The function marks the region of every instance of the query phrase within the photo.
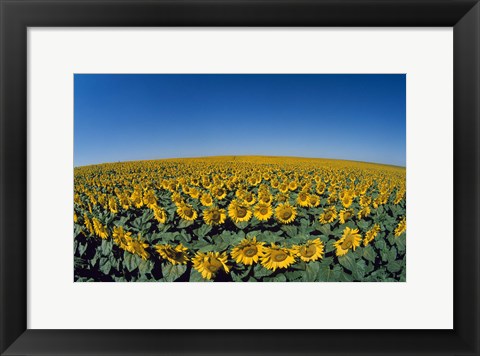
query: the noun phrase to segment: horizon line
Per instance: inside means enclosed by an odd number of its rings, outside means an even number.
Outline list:
[[[107,162],[93,163],[85,165],[74,166],[74,169],[77,168],[92,166],[105,164],[124,163],[132,162],[153,161],[168,160],[185,159],[211,158],[216,157],[257,157],[280,158],[292,158],[315,159],[319,159],[335,161],[343,161],[360,163],[373,164],[394,167],[406,169],[406,166],[397,165],[393,164],[357,160],[336,158],[317,157],[301,156],[293,156],[283,155],[279,156],[265,155],[260,155],[254,154],[256,155],[207,155],[199,156],[177,157],[171,157],[148,159],[143,159],[120,161],[113,161]]]

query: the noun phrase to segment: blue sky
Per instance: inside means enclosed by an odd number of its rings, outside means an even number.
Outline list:
[[[401,74],[333,75],[313,74],[218,75],[162,74],[132,75],[76,74],[74,79],[74,165],[80,166],[98,163],[148,159],[221,155],[258,155],[333,158],[373,162],[405,166],[406,158],[406,76]]]

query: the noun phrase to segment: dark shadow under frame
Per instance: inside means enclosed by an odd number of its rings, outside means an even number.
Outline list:
[[[129,354],[256,354],[260,355],[301,354],[339,355],[346,354],[416,354],[479,355],[479,221],[479,94],[480,4],[471,0],[422,0],[418,1],[380,0],[331,1],[279,0],[168,1],[156,0],[91,1],[67,0],[0,0],[1,39],[0,82],[0,284],[0,353],[7,355],[74,354],[124,355]],[[261,330],[202,330],[27,330],[26,242],[27,226],[27,96],[27,28],[36,26],[346,26],[454,26],[454,330]]]

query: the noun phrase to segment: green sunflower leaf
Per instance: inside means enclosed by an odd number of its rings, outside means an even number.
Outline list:
[[[212,226],[207,224],[203,224],[201,227],[193,231],[199,237],[204,237],[212,230]]]
[[[139,268],[139,272],[143,275],[148,274],[146,273],[151,273],[153,266],[153,262],[149,260],[142,260],[139,265],[138,268]]]
[[[99,268],[101,272],[107,275],[109,274],[112,267],[110,261],[106,259],[105,260],[102,264],[103,257],[100,261],[101,261]]]
[[[87,244],[81,245],[83,244],[79,244],[78,249],[79,256],[83,256],[85,252],[87,249],[88,245]]]
[[[334,240],[329,240],[326,245],[325,248],[325,252],[327,253],[335,250],[335,246],[334,245],[336,241]]]
[[[338,281],[343,282],[353,282],[354,280],[354,279],[353,275],[349,274],[342,270],[339,275],[338,280]]]
[[[365,273],[366,268],[366,264],[364,260],[361,259],[356,262],[356,267],[354,272],[353,270],[352,276],[358,281],[362,281],[364,277],[366,272]]]
[[[265,282],[286,282],[287,280],[286,276],[283,274],[279,274],[273,277],[266,277],[262,280]]]
[[[264,277],[269,276],[274,272],[265,268],[259,264],[258,264],[256,265],[255,266],[253,272],[254,277],[258,279]]]
[[[180,220],[177,226],[178,229],[182,229],[186,228],[190,226],[194,223],[194,221],[184,220],[185,219],[180,219]]]
[[[113,241],[111,240],[102,240],[101,247],[102,254],[103,256],[107,256],[111,253],[113,245]]]
[[[331,235],[331,226],[330,224],[327,224],[323,225],[319,225],[317,228],[321,233],[328,236]]]
[[[170,263],[166,263],[161,266],[163,276],[167,282],[172,282],[176,280],[182,276],[186,271],[187,267],[186,265],[174,265]]]
[[[298,234],[298,229],[296,226],[290,225],[284,225],[280,228],[290,237],[296,237]]]
[[[359,220],[361,221],[358,221],[356,225],[363,231],[366,231],[368,228],[370,224],[370,223],[364,220]]]
[[[398,261],[392,261],[388,263],[387,266],[386,265],[388,271],[394,273],[399,272],[402,268],[402,263]]]
[[[321,266],[320,262],[314,261],[316,262],[310,262],[306,264],[306,267],[304,276],[304,280],[309,282],[313,282],[318,280],[319,278],[320,264]]]
[[[374,262],[376,257],[376,255],[372,247],[370,246],[368,246],[363,249],[363,257],[368,261]]]
[[[199,252],[210,252],[217,251],[217,246],[213,244],[208,244],[198,249]],[[197,245],[196,247],[198,247]]]
[[[387,257],[388,262],[392,262],[396,260],[397,258],[397,249],[394,247],[392,247],[389,252],[388,255],[388,259]]]
[[[242,222],[234,223],[238,229],[242,230],[246,228],[248,225],[249,227],[249,223],[248,221],[244,221]]]
[[[406,249],[406,235],[405,233],[395,239],[395,245],[397,246],[398,250],[398,251],[403,253]]]
[[[302,271],[296,270],[298,271],[288,271],[284,273],[285,277],[286,277],[287,281],[298,282],[298,281],[302,281],[302,277],[304,276],[304,272]]]
[[[332,270],[329,265],[321,263],[319,270],[319,278],[318,280],[322,282],[330,282],[337,281],[339,277],[342,272],[340,266],[335,266]]]
[[[355,258],[353,254],[350,252],[343,256],[339,256],[338,259],[339,263],[345,268],[350,271],[353,272],[355,271],[357,267]]]
[[[386,244],[384,240],[377,240],[375,243],[375,247],[380,250],[382,251],[382,250],[386,249]],[[379,235],[378,237],[380,237]]]
[[[139,264],[140,261],[139,260],[140,258],[126,251],[124,251],[124,265],[129,272],[131,272],[137,268]]]

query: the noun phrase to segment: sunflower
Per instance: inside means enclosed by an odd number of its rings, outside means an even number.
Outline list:
[[[309,195],[307,191],[302,191],[298,194],[297,201],[296,199],[297,204],[301,206],[302,207],[307,207],[309,204]]]
[[[330,206],[332,207],[325,208],[321,215],[320,214],[319,221],[323,224],[332,223],[337,217],[337,212],[335,206]]]
[[[196,177],[195,177],[191,179],[191,184],[195,186],[199,186],[200,182],[200,179]]]
[[[157,206],[157,199],[153,190],[149,190],[145,192],[143,198],[143,202],[148,208],[153,209],[153,207]]]
[[[332,204],[336,202],[338,198],[336,194],[333,192],[332,192],[327,199],[327,203],[330,204]]]
[[[197,213],[190,204],[188,204],[184,203],[184,204],[179,205],[177,209],[177,212],[181,218],[188,221],[192,221],[196,219],[198,215]]]
[[[140,235],[138,235],[137,239],[132,239],[128,242],[127,247],[127,251],[133,254],[140,256],[142,259],[147,260],[150,256],[148,252],[144,250],[150,246],[142,240]]]
[[[370,198],[372,197],[366,196],[362,196],[360,199],[359,203],[362,207],[366,207],[366,206],[370,205],[372,199]]]
[[[320,196],[324,193],[326,188],[326,184],[322,182],[319,182],[316,186],[316,190],[317,194],[321,195]]]
[[[108,232],[106,226],[102,225],[100,221],[96,218],[92,218],[92,219],[94,231],[96,235],[103,239],[107,239],[108,237]]]
[[[402,191],[401,190],[397,191],[393,204],[394,203],[396,205],[400,203],[402,201],[405,194],[405,191]]]
[[[341,200],[342,204],[345,208],[349,208],[353,202],[353,197],[349,194],[345,194],[343,198]]]
[[[273,210],[270,204],[265,204],[267,203],[259,202],[254,208],[254,215],[258,220],[262,221],[266,221],[270,219],[273,214]]]
[[[311,207],[317,207],[320,203],[320,198],[319,196],[315,194],[310,194],[308,198],[308,206]]]
[[[365,206],[359,211],[357,215],[358,219],[362,219],[370,215],[371,210],[369,206]]]
[[[141,208],[144,205],[142,193],[141,191],[135,190],[130,197],[130,200],[133,205],[137,208]]]
[[[252,205],[256,202],[255,196],[250,192],[249,192],[245,194],[244,194],[242,198],[245,203],[251,206]]]
[[[190,190],[191,188],[187,185],[182,185],[182,191],[186,194],[190,194]]]
[[[212,189],[213,196],[217,199],[219,200],[223,200],[226,197],[227,193],[226,189],[222,187],[217,186]]]
[[[92,235],[95,233],[95,230],[92,224],[92,223],[88,217],[86,213],[84,213],[84,224],[85,226],[88,230],[91,236]]]
[[[198,199],[198,198],[200,195],[200,191],[198,189],[194,188],[193,187],[190,191],[189,195],[194,199]]]
[[[174,204],[178,206],[184,203],[184,201],[180,193],[176,192],[171,195],[171,199]]]
[[[157,206],[153,208],[154,216],[154,218],[160,223],[164,225],[167,219],[167,214],[165,210],[164,209]]]
[[[280,223],[287,224],[288,224],[294,221],[296,216],[296,208],[292,206],[288,203],[283,203],[285,204],[280,204],[276,207],[275,211],[275,215],[277,219]]]
[[[180,264],[181,265],[186,264],[189,260],[187,253],[188,249],[180,243],[175,248],[170,245],[155,245],[155,249],[160,256],[168,261],[174,265]]]
[[[340,211],[339,216],[340,223],[343,224],[354,216],[354,211],[351,209],[344,209]]]
[[[202,180],[202,186],[206,189],[210,189],[212,187],[212,183],[209,179],[208,177],[203,177]]]
[[[128,195],[124,193],[122,193],[118,195],[119,202],[123,209],[128,210],[130,207],[130,203]]]
[[[281,193],[276,195],[276,201],[280,203],[284,203],[289,201],[290,197],[288,193]]]
[[[277,179],[272,179],[274,180],[271,180],[270,184],[272,188],[277,189],[279,187],[280,183]]]
[[[114,196],[110,197],[108,203],[110,211],[115,214],[118,213],[118,208],[117,203],[114,197],[112,197]]]
[[[324,249],[324,244],[318,237],[317,239],[308,241],[303,245],[296,245],[292,247],[298,257],[300,257],[303,261],[307,262],[311,261],[315,261],[323,257]]]
[[[202,194],[200,201],[203,206],[208,207],[213,205],[213,199],[211,195],[210,194],[205,192],[205,193]]]
[[[120,248],[124,250],[128,250],[128,246],[129,242],[131,242],[132,239],[131,235],[133,234],[130,232],[125,232],[121,226],[119,227],[115,227],[113,230],[113,237],[114,241]]]
[[[263,253],[263,248],[264,242],[257,242],[255,236],[251,239],[244,239],[237,245],[233,248],[231,254],[232,258],[236,260],[237,263],[241,263],[245,265],[251,265],[258,262],[259,257],[261,257]]]
[[[395,237],[398,237],[402,235],[406,230],[406,219],[407,218],[403,217],[395,229],[394,233]]]
[[[269,193],[261,193],[263,194],[259,194],[258,197],[259,202],[266,204],[271,204],[273,200],[273,198],[271,194]]]
[[[78,217],[76,213],[74,211],[74,217],[73,215],[74,221],[74,223],[77,223],[78,221]]]
[[[203,211],[203,218],[205,222],[209,225],[217,225],[225,223],[226,215],[225,209],[220,209],[215,206],[211,206],[213,207],[208,208]]]
[[[336,256],[342,256],[348,253],[349,249],[355,250],[360,244],[362,239],[358,229],[353,229],[346,227],[341,238],[333,244],[336,249]]]
[[[272,243],[271,242],[271,246],[264,248],[264,254],[260,257],[262,266],[270,270],[274,271],[278,268],[286,268],[295,262],[295,252],[287,248],[283,248]]]
[[[194,269],[201,273],[202,277],[209,280],[215,277],[219,271],[223,270],[228,273],[230,268],[226,265],[228,257],[224,251],[221,255],[219,252],[210,252],[204,253],[199,251],[192,260]]]
[[[291,181],[290,183],[289,181],[288,188],[289,190],[294,191],[298,188],[298,185],[296,181]]]
[[[278,187],[279,191],[282,193],[286,193],[289,189],[289,187],[287,183],[281,183]]]
[[[375,224],[370,230],[366,232],[365,237],[363,241],[364,246],[368,246],[371,241],[375,238],[380,231],[380,226],[377,224]]]
[[[236,223],[250,220],[252,213],[248,206],[246,204],[242,203],[237,200],[232,200],[228,208],[228,216]]]

